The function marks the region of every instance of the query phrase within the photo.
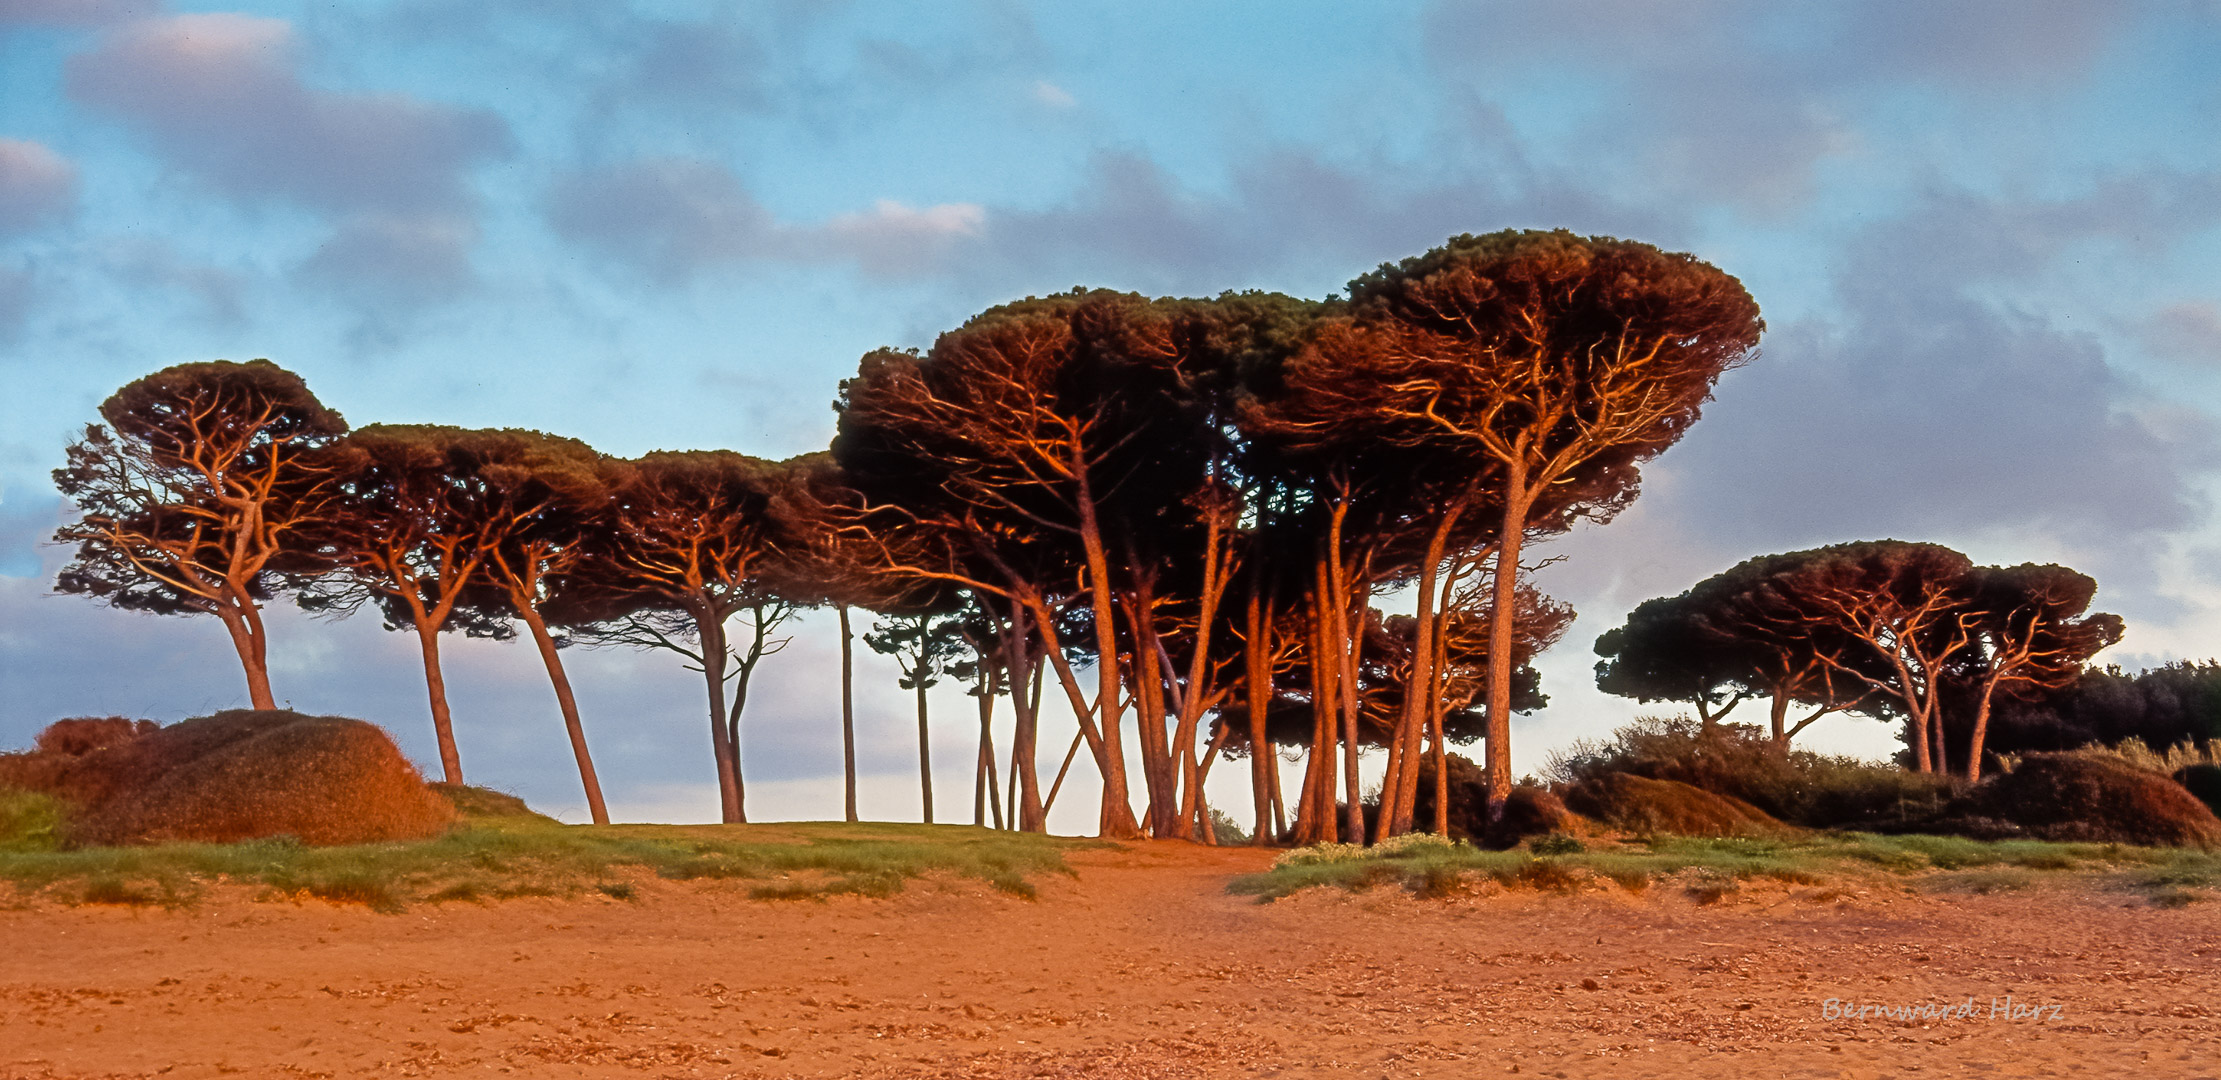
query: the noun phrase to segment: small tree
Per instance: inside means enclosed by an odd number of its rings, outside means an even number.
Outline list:
[[[118,608],[168,614],[212,613],[225,624],[243,668],[253,708],[276,708],[269,682],[263,606],[278,586],[280,573],[308,569],[298,533],[321,515],[332,492],[332,472],[322,451],[347,429],[343,419],[318,401],[299,377],[265,360],[243,363],[217,361],[169,367],[125,386],[100,406],[108,426],[92,425],[67,451],[68,466],[53,473],[58,489],[76,503],[83,517],[56,532],[56,541],[77,545],[76,556],[59,574],[56,591],[95,596]]]
[[[2094,654],[2120,641],[2124,628],[2119,616],[2101,613],[2083,616],[2096,593],[2095,580],[2062,566],[2026,564],[2012,567],[1978,569],[1969,623],[1974,634],[1962,677],[1975,687],[1976,706],[1972,726],[1966,773],[1968,781],[1979,781],[1993,698],[2000,688],[2049,690],[2071,685]]]
[[[865,637],[866,644],[878,654],[896,656],[900,669],[899,686],[914,692],[917,716],[923,822],[934,824],[930,746],[928,690],[939,683],[943,671],[966,653],[963,620],[950,616],[923,613],[882,619]]]

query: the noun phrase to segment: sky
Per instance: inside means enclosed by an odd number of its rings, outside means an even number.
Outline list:
[[[922,347],[985,306],[1082,284],[1178,296],[1257,288],[1316,297],[1458,233],[1557,226],[1690,252],[1741,278],[1769,325],[1758,357],[1722,379],[1701,423],[1644,471],[1644,495],[1618,519],[1553,541],[1536,581],[1581,617],[1541,666],[1549,707],[1512,725],[1516,769],[1650,711],[1594,690],[1592,642],[1644,598],[1672,594],[1751,555],[1885,536],[1950,544],[1988,563],[2061,562],[2093,575],[2129,633],[2102,661],[2137,667],[2221,654],[2221,531],[2212,515],[2221,428],[2221,4],[2037,0],[1415,2],[755,4],[541,0],[172,3],[150,0],[0,0],[0,749],[62,716],[124,714],[169,721],[245,704],[245,687],[220,623],[124,613],[50,591],[67,552],[44,542],[69,512],[48,475],[116,387],[175,362],[266,357],[294,370],[349,421],[528,427],[574,436],[613,454],[714,446],[777,458],[825,446],[838,382],[874,347]],[[571,656],[588,731],[618,818],[704,821],[717,812],[699,688],[671,655],[599,652]],[[584,811],[551,694],[528,645],[453,640],[446,653],[465,774],[576,820]],[[742,736],[752,818],[839,815],[837,645],[830,616],[815,616],[765,666]],[[381,723],[419,763],[436,763],[414,644],[368,617],[318,622],[282,606],[272,612],[272,682],[282,703]],[[918,816],[916,723],[888,660],[858,649],[865,816]],[[976,713],[956,687],[934,691],[937,817],[970,821]],[[1881,757],[1894,743],[1880,723],[1837,716],[1804,736],[1816,748]],[[1060,832],[1091,828],[1095,791],[1083,758],[1051,818]],[[1246,817],[1245,768],[1213,776],[1213,799]]]

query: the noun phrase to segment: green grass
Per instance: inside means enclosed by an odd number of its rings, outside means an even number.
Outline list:
[[[218,885],[247,885],[264,899],[315,898],[390,912],[423,903],[483,903],[530,896],[577,897],[591,892],[627,903],[641,898],[637,880],[747,881],[760,899],[820,899],[841,895],[881,897],[898,894],[910,880],[932,872],[980,880],[1007,894],[1032,898],[1035,875],[1071,872],[1063,855],[1093,842],[955,826],[813,823],[730,826],[565,826],[540,817],[472,817],[442,837],[421,842],[314,848],[284,838],[236,844],[192,844],[68,850],[0,844],[0,880],[12,884],[19,905],[41,901],[186,907]]]
[[[1310,887],[1329,886],[1355,891],[1393,885],[1427,898],[1465,893],[1470,882],[1492,880],[1508,887],[1563,893],[1608,886],[1639,894],[1661,879],[1680,881],[1683,893],[1700,903],[1715,903],[1735,893],[1745,881],[1768,880],[1801,885],[1852,883],[1865,879],[1916,881],[1932,891],[1987,894],[2030,887],[2047,873],[2082,872],[2175,906],[2221,887],[2221,853],[2105,844],[2075,844],[2020,840],[1988,842],[1941,836],[1822,833],[1781,840],[1658,837],[1616,850],[1582,849],[1546,839],[1532,850],[1490,851],[1433,841],[1382,852],[1343,844],[1285,854],[1269,872],[1234,879],[1229,889],[1267,902]]]

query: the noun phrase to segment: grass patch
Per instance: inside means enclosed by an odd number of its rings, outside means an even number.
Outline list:
[[[1833,886],[1876,877],[1914,879],[1935,890],[1985,894],[2029,887],[2045,876],[2074,870],[2106,876],[2114,883],[2153,897],[2184,889],[2221,889],[2221,853],[2108,844],[2015,840],[1988,842],[1955,837],[1850,833],[1816,833],[1784,839],[1655,837],[1614,850],[1546,845],[1553,854],[1487,851],[1434,839],[1386,850],[1338,844],[1283,854],[1271,871],[1235,879],[1229,890],[1268,901],[1321,885],[1356,891],[1398,884],[1420,897],[1444,897],[1466,892],[1463,881],[1492,879],[1508,887],[1560,893],[1613,887],[1640,894],[1664,878],[1680,882],[1683,893],[1700,903],[1718,903],[1754,879],[1807,886]]]
[[[65,809],[61,801],[43,793],[0,785],[0,851],[49,851],[59,848]]]
[[[676,881],[743,880],[760,883],[750,893],[767,898],[894,895],[920,874],[939,873],[979,880],[1006,894],[1032,898],[1034,877],[1046,873],[1071,874],[1064,853],[1098,843],[957,826],[819,823],[730,826],[567,826],[543,818],[509,815],[470,819],[439,838],[416,842],[313,848],[287,838],[232,844],[189,844],[68,850],[0,847],[0,881],[12,882],[19,899],[82,903],[181,906],[215,884],[260,886],[265,899],[311,898],[393,912],[419,902],[487,902],[524,897],[571,897],[593,892],[628,902],[640,896],[631,879],[645,874]]]

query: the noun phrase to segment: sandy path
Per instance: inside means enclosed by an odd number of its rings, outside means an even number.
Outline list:
[[[1678,1076],[2221,1076],[2221,904],[2164,911],[2088,885],[1997,896],[1918,896],[1891,889],[1838,901],[1809,888],[1754,889],[1709,908],[1662,887],[1647,897],[1494,895],[1447,902],[1317,891],[1267,906],[1223,893],[1226,876],[1262,865],[1258,853],[1149,844],[1074,856],[1081,879],[1048,883],[1038,903],[1001,898],[969,882],[918,886],[893,901],[757,903],[728,888],[652,883],[639,903],[534,901],[418,908],[394,917],[334,906],[215,901],[187,913],[85,908],[0,912],[0,1076],[34,1078],[264,1076],[784,1077],[789,1076]],[[1973,997],[1974,1016],[1928,1021],[1824,1018],[1823,1001],[1957,1003]],[[2056,1018],[1989,1016],[2007,994],[2019,1005],[2059,1006]]]

